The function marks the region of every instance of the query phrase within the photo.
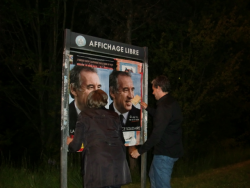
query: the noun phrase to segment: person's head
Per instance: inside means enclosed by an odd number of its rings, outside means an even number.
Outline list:
[[[100,108],[105,107],[108,102],[108,96],[103,90],[99,89],[97,90],[91,91],[88,96],[87,99],[87,107],[92,108]]]
[[[163,95],[168,94],[168,91],[169,93],[171,86],[170,88],[170,83],[169,79],[165,76],[163,75],[159,75],[161,76],[157,76],[154,80],[152,80],[151,84],[152,82],[153,95],[155,96],[156,100],[159,100]]]
[[[114,103],[115,108],[121,113],[123,113],[127,112],[132,109],[132,100],[134,97],[134,87],[132,79],[130,73],[121,71],[114,71],[110,74],[109,79],[109,88],[110,96]]]
[[[78,108],[78,109],[82,111],[86,106],[87,98],[89,93],[94,90],[100,89],[101,87],[100,81],[98,76],[97,73],[96,69],[95,69],[91,67],[79,66],[75,66],[70,72],[70,92],[71,96],[75,99],[75,103]]]

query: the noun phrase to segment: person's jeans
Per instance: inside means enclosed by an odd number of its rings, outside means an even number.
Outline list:
[[[167,156],[161,155],[154,155],[152,163],[150,169],[149,175],[151,184],[151,188],[171,188],[170,182],[172,171],[174,164],[178,159],[179,158],[172,158]]]

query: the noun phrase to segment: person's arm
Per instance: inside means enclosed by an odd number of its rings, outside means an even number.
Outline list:
[[[154,116],[155,115],[155,111],[157,111],[153,108],[148,107],[148,106],[145,102],[141,102],[140,104],[142,108],[148,111],[151,116]]]
[[[83,138],[84,134],[83,136],[84,130],[84,123],[83,123],[80,121],[78,121],[76,125],[76,127],[74,137],[72,141],[70,142],[68,146],[69,146],[69,151],[75,152],[79,150],[80,149],[83,142]],[[69,141],[71,140],[67,140],[67,142]]]
[[[130,153],[133,158],[138,158],[140,156],[140,152],[139,154],[138,149],[136,149],[134,150]]]
[[[162,136],[164,129],[164,125],[160,125],[160,123],[157,123],[158,124],[154,124],[153,132],[150,137],[150,140],[145,142],[139,149],[133,150],[130,154],[133,158],[137,158],[143,153],[149,150],[150,149],[159,142]],[[155,118],[159,118],[158,121],[162,121],[159,119],[163,119],[164,113],[162,113],[158,114],[158,117],[154,115],[159,112],[163,112],[164,110],[163,108],[159,107],[162,110],[158,110],[158,112],[156,112],[156,109],[150,108],[145,102],[141,102],[141,106],[148,111],[150,115],[151,115]],[[155,123],[157,122],[153,122]]]
[[[172,110],[170,105],[166,106],[162,105],[159,105],[156,110],[154,116],[154,125],[153,130],[148,140],[138,149],[138,153],[141,154],[148,151],[150,149],[158,143],[161,139],[166,128],[166,127],[169,123],[170,119],[172,115]]]
[[[68,136],[67,139],[67,145],[68,145],[72,142],[73,138],[72,138]]]

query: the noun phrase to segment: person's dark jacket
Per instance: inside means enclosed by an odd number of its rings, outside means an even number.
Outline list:
[[[83,157],[84,163],[83,161],[84,166],[83,170],[84,178],[84,188],[100,187],[116,185],[122,185],[130,183],[131,181],[130,171],[126,159],[125,147],[124,144],[125,142],[123,137],[121,125],[119,117],[117,113],[104,109],[87,109],[80,113],[76,126],[75,133],[73,141],[69,145],[69,149],[72,151],[76,151],[80,149],[82,142],[84,143]]]
[[[156,109],[151,108],[147,107],[149,114],[153,116],[153,129],[151,134],[148,140],[137,150],[141,154],[145,152],[154,147],[153,153],[156,155],[163,155],[168,156],[174,158],[180,158],[183,154],[182,135],[182,131],[181,124],[183,119],[180,107],[177,102],[170,94],[166,94],[158,100]]]

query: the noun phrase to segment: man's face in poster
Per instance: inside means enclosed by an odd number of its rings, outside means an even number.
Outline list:
[[[99,78],[97,74],[98,73],[91,72],[87,72],[83,70],[81,70],[79,78],[80,78],[81,88],[76,89],[71,87],[71,93],[74,95],[75,103],[78,109],[82,111],[86,108],[86,104],[88,95],[91,91],[96,90],[101,88],[101,86]]]
[[[115,108],[121,113],[125,113],[132,109],[132,100],[134,97],[134,86],[131,77],[122,75],[118,75],[117,79],[118,87],[118,92],[112,93],[111,92],[111,96],[112,96]]]

